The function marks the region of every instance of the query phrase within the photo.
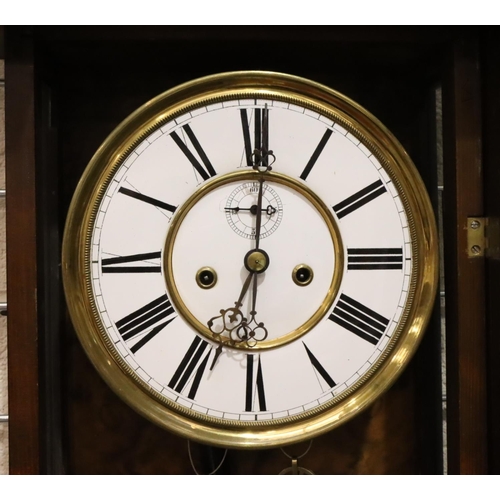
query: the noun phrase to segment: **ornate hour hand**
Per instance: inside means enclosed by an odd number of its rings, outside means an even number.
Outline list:
[[[257,313],[256,309],[257,289],[258,291],[257,281],[257,273],[255,273],[253,280],[252,306],[252,310],[250,312],[251,320],[246,325],[249,329],[247,343],[249,347],[253,347],[260,341],[264,340],[268,337],[268,332],[265,327],[263,322],[258,323],[255,317]]]
[[[222,352],[222,347],[224,343],[235,345],[239,345],[244,344],[248,347],[255,347],[256,344],[266,339],[269,334],[263,323],[256,320],[257,275],[264,272],[269,267],[269,257],[265,251],[257,249],[248,251],[245,257],[244,264],[249,273],[245,281],[235,306],[227,309],[221,309],[219,315],[210,319],[207,323],[209,329],[219,343],[213,360],[210,369],[212,370]],[[241,310],[244,298],[252,282],[253,277],[252,308],[250,312],[250,321],[246,318]],[[217,328],[217,324],[222,327]]]
[[[262,222],[262,206],[264,175],[257,165],[253,167],[260,171],[259,182],[259,188],[256,213],[255,244],[255,250],[248,252],[244,262],[246,267],[253,275],[252,308],[250,312],[251,319],[250,322],[245,321],[237,332],[243,332],[244,339],[249,347],[254,347],[258,342],[266,339],[269,333],[262,322],[258,323],[255,317],[257,313],[256,308],[257,293],[258,287],[257,278],[257,274],[263,273],[268,268],[270,260],[266,252],[260,248],[260,238]],[[263,134],[263,144],[267,145],[267,108],[264,110],[266,119],[264,119],[266,134]],[[266,170],[270,170],[271,166],[266,166]]]
[[[250,285],[254,272],[250,271],[244,283],[238,299],[235,303],[235,307],[224,310],[220,310],[220,315],[212,318],[207,322],[209,329],[220,342],[215,352],[215,355],[209,370],[212,370],[222,352],[222,348],[223,342],[222,338],[225,332],[228,340],[234,342],[233,331],[241,327],[246,321],[246,319],[241,311],[242,303]],[[222,320],[223,328],[219,331],[214,330],[214,326],[217,320]]]

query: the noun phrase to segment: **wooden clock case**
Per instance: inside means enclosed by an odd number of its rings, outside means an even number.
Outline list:
[[[395,134],[420,170],[438,214],[438,182],[443,184],[442,271],[446,302],[443,312],[446,320],[447,450],[443,455],[441,344],[441,310],[439,298],[425,339],[405,373],[387,393],[365,413],[317,440],[301,463],[318,474],[439,474],[444,473],[479,474],[500,473],[500,410],[499,327],[500,263],[492,250],[489,257],[470,258],[467,253],[467,217],[488,216],[493,222],[500,214],[500,179],[498,139],[500,70],[496,60],[500,45],[497,28],[407,27],[216,27],[4,27],[2,48],[6,63],[6,107],[9,395],[10,472],[16,474],[193,474],[185,441],[144,420],[122,402],[99,377],[81,349],[67,314],[61,283],[61,238],[68,206],[78,179],[95,150],[117,124],[143,103],[172,86],[200,76],[231,70],[254,69],[278,71],[306,77],[338,90],[367,108]],[[230,450],[219,474],[277,474],[291,463],[279,449],[257,451]],[[221,450],[191,443],[193,460],[200,473],[209,473],[221,458]],[[442,95],[443,151],[438,147],[441,130],[438,96]],[[299,454],[307,444],[286,451]],[[443,179],[437,179],[443,159]]]

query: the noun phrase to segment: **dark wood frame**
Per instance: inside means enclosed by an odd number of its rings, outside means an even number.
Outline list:
[[[447,335],[448,428],[449,464],[450,471],[466,474],[483,474],[488,471],[487,448],[487,390],[486,367],[485,282],[485,263],[483,259],[470,259],[467,254],[467,218],[484,214],[482,158],[481,85],[478,60],[478,40],[459,39],[454,43],[450,55],[450,68],[448,72],[443,105],[444,127],[444,183],[445,187],[444,212],[444,242],[454,242],[454,246],[445,244],[445,268],[447,307],[446,313]]]
[[[443,90],[445,183],[444,214],[444,249],[447,307],[448,448],[449,473],[460,474],[500,473],[500,432],[495,424],[500,416],[499,392],[500,382],[498,330],[500,326],[499,299],[499,261],[468,258],[466,254],[466,220],[468,216],[499,215],[499,173],[495,129],[500,111],[500,102],[497,92],[500,74],[494,61],[499,47],[497,30],[493,28],[425,28],[315,29],[295,30],[283,27],[273,30],[227,29],[222,36],[228,39],[305,39],[318,42],[334,38],[349,46],[367,42],[395,47],[405,41],[440,54]],[[59,311],[61,297],[58,258],[53,242],[59,238],[49,211],[57,206],[57,186],[48,181],[55,162],[53,155],[54,138],[50,131],[47,90],[40,90],[37,79],[37,43],[46,39],[76,40],[86,43],[104,40],[124,41],[149,39],[200,40],[214,36],[213,28],[158,27],[147,30],[139,27],[105,29],[78,27],[54,29],[7,27],[5,31],[6,83],[7,238],[9,307],[8,312],[9,353],[10,471],[14,474],[63,473],[64,467],[59,444],[58,392],[53,389],[58,370],[57,320],[45,318],[44,308]],[[425,432],[433,431],[434,421]]]
[[[9,62],[5,67],[6,85],[6,166],[6,180],[7,242],[8,331],[9,417],[9,440],[10,472],[18,474],[37,474],[40,470],[40,438],[38,320],[37,295],[37,232],[35,164],[35,87],[32,45],[21,41],[23,34],[14,30],[13,37],[9,42]]]

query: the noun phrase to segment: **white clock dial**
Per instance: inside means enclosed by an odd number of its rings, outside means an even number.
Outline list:
[[[146,380],[154,379],[161,394],[184,405],[231,418],[270,420],[303,412],[349,389],[378,358],[392,335],[407,298],[412,261],[407,217],[389,176],[365,145],[327,118],[281,101],[232,101],[193,110],[189,115],[168,123],[142,141],[123,163],[103,200],[93,240],[95,261],[92,278],[109,335],[115,338],[124,357]],[[256,322],[265,325],[267,338],[244,352],[245,343],[226,344],[212,369],[218,341],[195,330],[184,317],[186,309],[203,328],[214,318],[213,332],[224,329],[222,310],[233,309],[249,273],[244,264],[244,256],[254,247],[259,183],[242,178],[206,191],[187,209],[171,247],[172,263],[168,270],[161,263],[168,231],[179,207],[203,186],[233,171],[253,174],[252,167],[235,161],[245,153],[245,128],[254,128],[256,114],[267,105],[269,116],[269,138],[276,160],[271,170],[295,180],[295,189],[269,177],[263,182],[260,246],[269,256],[269,268],[257,276]],[[302,185],[318,193],[338,225],[338,249],[325,219],[303,194]],[[292,279],[293,269],[303,263],[313,270],[314,278],[308,287],[297,286]],[[196,271],[207,266],[215,270],[218,284],[208,290],[197,285]],[[314,326],[297,339],[292,334],[311,319],[325,302],[331,304]],[[241,312],[248,320],[253,306],[252,284],[242,301]],[[171,292],[165,284],[172,279],[183,306],[177,311]],[[332,290],[335,271],[341,276],[340,289]],[[231,138],[216,132],[230,130]],[[347,255],[338,263],[337,254]]]
[[[138,117],[123,125],[125,141],[110,157],[104,180],[92,198],[93,210],[81,223],[88,226],[85,285],[101,341],[122,372],[145,396],[130,395],[129,400],[150,418],[188,436],[193,421],[204,428],[195,438],[232,445],[266,446],[265,429],[278,429],[275,444],[304,438],[296,423],[306,418],[322,424],[308,435],[336,426],[336,419],[349,418],[387,386],[404,363],[391,360],[396,351],[406,360],[413,350],[428,313],[419,310],[423,287],[422,246],[415,236],[423,233],[422,217],[429,217],[426,194],[415,197],[409,192],[419,180],[411,166],[398,164],[399,146],[383,153],[377,125],[367,128],[334,107],[280,91],[249,90],[244,92],[217,91],[209,96],[193,97],[185,107],[174,106],[144,122],[133,140],[125,131]],[[234,437],[251,424],[252,437]],[[138,400],[151,402],[151,410],[144,410]],[[357,392],[361,395],[359,403],[348,403]],[[227,439],[220,434],[222,428],[229,429]]]

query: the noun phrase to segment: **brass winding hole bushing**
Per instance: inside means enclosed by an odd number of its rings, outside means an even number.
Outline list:
[[[314,275],[312,268],[305,264],[298,264],[293,270],[292,274],[292,278],[295,284],[299,286],[307,286],[312,282]]]
[[[217,273],[213,268],[209,267],[203,267],[197,271],[196,276],[196,281],[199,287],[205,289],[209,289],[214,287],[217,282]]]

